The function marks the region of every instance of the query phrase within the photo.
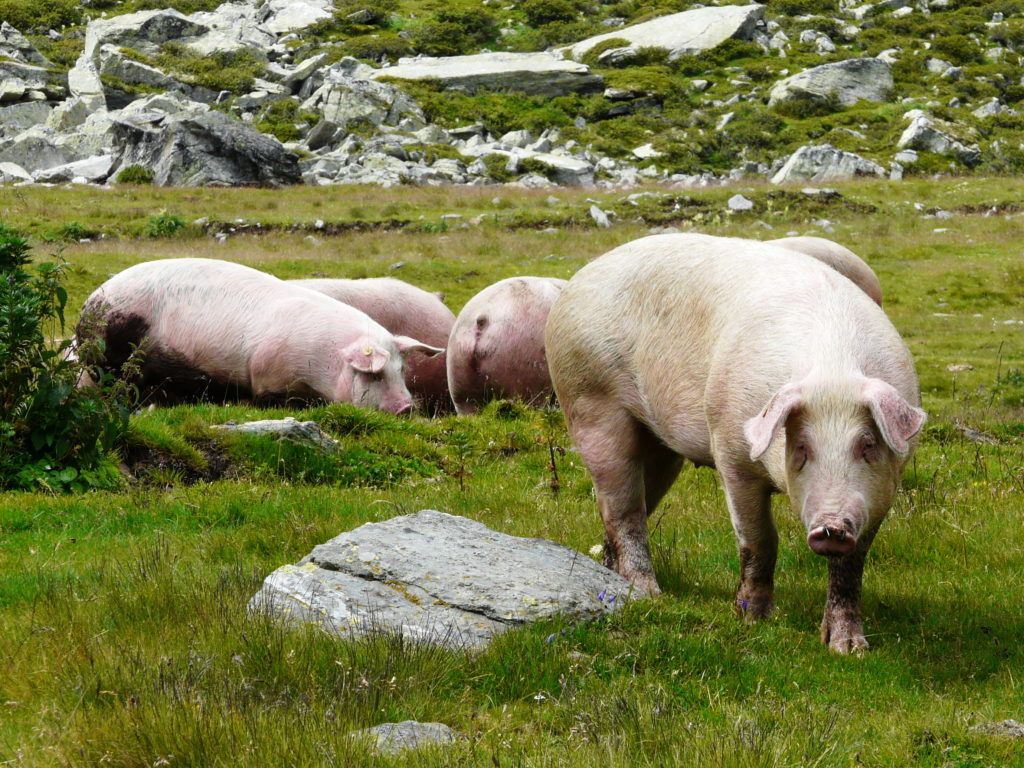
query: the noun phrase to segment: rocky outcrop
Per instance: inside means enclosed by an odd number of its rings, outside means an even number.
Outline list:
[[[592,48],[608,40],[617,39],[626,39],[634,50],[646,47],[658,47],[668,51],[669,60],[674,60],[684,55],[697,53],[712,48],[730,38],[751,39],[758,23],[763,19],[765,10],[764,5],[753,4],[741,6],[723,6],[699,8],[656,18],[636,25],[619,28],[612,32],[590,37],[562,50],[574,60],[581,60]]]
[[[298,183],[301,179],[297,157],[276,140],[219,112],[169,118],[157,127],[122,121],[115,122],[116,142],[122,150],[115,170],[132,165],[138,165],[154,171],[154,184],[188,186],[221,185],[256,185],[277,186]]]
[[[859,58],[826,64],[803,71],[776,83],[769,92],[769,105],[775,105],[796,99],[805,98],[823,102],[834,99],[840,106],[850,106],[861,100],[876,102],[884,101],[889,98],[894,84],[889,63],[876,58]]]
[[[591,73],[587,66],[563,59],[557,54],[545,52],[533,53],[496,52],[465,56],[404,58],[396,66],[374,71],[373,78],[387,77],[408,80],[436,80],[447,89],[474,93],[481,89],[498,90],[515,90],[531,95],[553,97],[575,92],[585,93],[603,90],[603,78]]]
[[[316,140],[320,146],[333,145],[347,136],[350,123],[366,123],[376,128],[384,125],[394,127],[401,125],[405,131],[417,131],[427,124],[422,110],[410,96],[390,85],[362,77],[354,76],[354,72],[360,74],[371,70],[353,59],[346,59],[322,71],[320,76],[323,83],[300,105],[303,111],[318,111],[325,122],[334,127],[334,132],[329,138],[325,138],[322,127],[320,136]]]
[[[480,523],[431,509],[379,523],[368,523],[318,546],[297,564],[284,566],[273,572],[250,602],[250,610],[267,612],[291,620],[316,623],[341,636],[378,632],[396,632],[413,640],[459,647],[484,645],[496,634],[529,622],[560,615],[581,619],[599,616],[619,606],[631,593],[631,583],[578,552],[543,539],[524,539],[493,531]]]
[[[771,178],[771,183],[776,184],[798,181],[828,182],[849,179],[859,176],[885,176],[886,172],[884,168],[855,154],[840,150],[829,144],[802,147],[789,157],[784,164]]]
[[[912,110],[904,116],[911,121],[896,144],[899,149],[911,149],[955,157],[969,167],[978,163],[981,157],[980,149],[975,145],[969,145],[958,139],[946,130],[942,130],[937,121],[920,110]]]
[[[28,39],[6,21],[1,21],[0,26],[0,59],[6,59],[12,61],[46,67],[53,67],[52,63],[45,57],[30,43]]]

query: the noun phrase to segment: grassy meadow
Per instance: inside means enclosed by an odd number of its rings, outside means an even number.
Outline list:
[[[1024,744],[985,727],[1008,718],[1024,721],[1024,608],[1020,600],[1024,485],[1024,180],[1007,177],[843,183],[830,195],[756,185],[694,190],[520,190],[509,188],[86,189],[0,188],[0,222],[32,235],[35,256],[69,263],[68,333],[85,298],[107,275],[139,261],[192,255],[235,260],[285,277],[390,275],[445,294],[455,312],[477,291],[503,277],[525,274],[565,277],[605,250],[661,227],[764,239],[795,233],[830,236],[863,256],[882,279],[886,310],[915,355],[928,421],[898,499],[867,560],[863,607],[871,651],[857,658],[832,655],[819,642],[818,627],[827,589],[826,564],[805,546],[803,529],[784,497],[775,497],[780,543],[775,616],[756,627],[742,624],[732,612],[739,560],[717,474],[688,467],[650,522],[658,576],[666,594],[595,622],[555,621],[510,632],[479,653],[440,650],[385,636],[349,641],[247,615],[245,605],[270,570],[303,557],[314,545],[360,524],[426,508],[472,517],[509,534],[550,538],[585,552],[603,539],[590,482],[567,438],[560,414],[496,402],[478,417],[400,418],[334,404],[300,412],[206,405],[139,411],[123,454],[133,473],[120,491],[58,496],[42,493],[0,493],[0,765],[21,766],[756,766],[1024,766]],[[385,758],[346,736],[352,730],[405,719],[445,722],[466,737],[456,745]],[[274,440],[216,435],[211,424],[288,415],[316,420],[344,446],[334,459]],[[738,191],[754,202],[754,210],[731,215],[725,201]],[[613,226],[598,229],[587,213],[593,203],[612,214]]]

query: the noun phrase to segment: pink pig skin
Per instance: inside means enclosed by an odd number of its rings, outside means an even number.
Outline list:
[[[459,313],[448,341],[447,376],[452,398],[458,414],[473,414],[489,400],[501,398],[513,398],[532,404],[540,404],[551,395],[551,384],[545,355],[543,335],[548,312],[567,281],[554,278],[536,277],[514,277],[497,282],[475,295]]]
[[[320,279],[288,280],[290,284],[312,289],[364,312],[393,334],[413,337],[426,344],[444,348],[455,321],[455,315],[442,301],[443,295],[426,291],[401,280],[386,278],[341,279],[324,278]],[[452,403],[447,382],[445,353],[434,355],[415,353],[406,357],[404,369],[405,380],[408,388],[422,409],[430,415],[440,415],[452,411]]]
[[[881,309],[858,286],[816,259],[770,244],[692,234],[658,235],[627,243],[586,265],[572,278],[551,310],[545,336],[551,376],[572,436],[592,476],[606,530],[605,562],[649,593],[658,594],[647,541],[647,518],[673,483],[686,460],[719,469],[739,547],[741,572],[736,605],[746,620],[765,618],[771,611],[778,536],[771,514],[770,495],[785,491],[806,528],[809,548],[828,557],[830,580],[821,638],[834,650],[844,653],[867,648],[859,608],[864,557],[892,502],[915,436],[925,421],[911,354]]]
[[[413,402],[402,378],[402,356],[410,351],[441,352],[413,339],[392,334],[361,312],[308,289],[290,285],[265,273],[235,263],[209,259],[187,258],[146,262],[130,267],[102,284],[85,302],[79,334],[95,326],[105,343],[105,360],[93,361],[117,372],[137,345],[144,351],[139,384],[145,395],[159,401],[222,400],[251,397],[263,400],[340,401],[396,413],[408,412]]]
[[[776,245],[808,255],[828,265],[855,283],[878,305],[882,306],[882,291],[880,281],[869,265],[853,252],[844,246],[824,238],[809,236],[797,236],[766,241],[769,244]]]

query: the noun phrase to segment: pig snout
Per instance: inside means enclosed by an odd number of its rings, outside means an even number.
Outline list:
[[[847,527],[841,524],[815,526],[807,535],[807,544],[815,554],[826,556],[841,556],[849,554],[855,549],[857,541],[855,537]]]

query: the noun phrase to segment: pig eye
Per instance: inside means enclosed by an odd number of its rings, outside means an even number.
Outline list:
[[[806,444],[802,443],[798,443],[794,452],[794,460],[797,465],[796,470],[798,472],[802,470],[806,464],[808,459],[808,450]]]
[[[868,463],[874,462],[877,458],[877,444],[875,440],[872,436],[863,436],[860,441],[860,458],[861,458]]]

